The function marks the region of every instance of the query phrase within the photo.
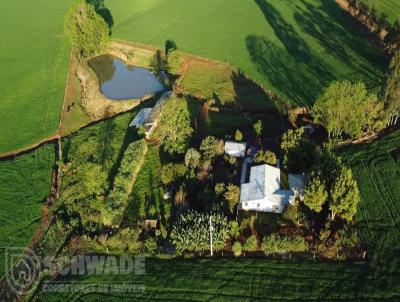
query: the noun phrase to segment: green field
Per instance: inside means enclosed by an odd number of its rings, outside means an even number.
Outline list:
[[[9,160],[0,162],[0,247],[25,247],[29,242],[37,227],[40,220],[42,206],[50,190],[52,171],[55,159],[54,145],[46,145],[37,149],[32,153]],[[0,248],[0,277],[4,272],[4,250]]]
[[[72,1],[37,0],[33,2],[28,0],[2,1],[2,17],[0,21],[1,30],[0,35],[0,63],[1,67],[0,74],[0,118],[2,125],[0,132],[0,153],[11,151],[25,147],[56,133],[57,129],[63,100],[65,83],[68,67],[69,54],[70,50],[63,33],[64,15]]]
[[[360,230],[360,234],[363,240],[371,254],[371,261],[375,267],[385,268],[385,264],[389,264],[388,269],[400,271],[399,254],[400,256],[400,130],[393,134],[370,145],[356,148],[345,152],[345,157],[350,164],[354,172],[361,192],[362,198],[357,215],[357,223]]]
[[[304,0],[285,0],[281,1],[263,0],[205,0],[199,1],[175,0],[106,0],[105,4],[110,10],[114,18],[113,37],[116,38],[163,46],[167,39],[173,39],[181,50],[202,56],[229,62],[242,69],[255,80],[300,104],[312,104],[322,89],[335,79],[349,79],[353,81],[364,80],[370,88],[378,88],[382,79],[382,72],[387,62],[372,47],[367,40],[362,37],[344,22],[341,9],[332,1]]]
[[[400,296],[397,288],[391,286],[390,279],[374,277],[367,274],[368,269],[367,265],[336,263],[327,263],[316,261],[280,261],[260,259],[248,259],[232,260],[224,259],[206,260],[168,260],[146,259],[145,265],[146,275],[112,276],[82,276],[73,278],[67,277],[61,280],[70,282],[82,288],[78,293],[47,293],[42,296],[40,301],[143,301],[161,301],[165,302],[188,301],[225,301],[250,302],[273,301],[393,301]],[[138,285],[144,285],[145,289],[144,293],[98,293],[92,292],[96,285],[118,285],[123,284]]]
[[[400,19],[400,2],[397,0],[364,0],[368,5],[376,9],[379,15],[383,14],[384,18],[385,16],[389,22],[393,24],[395,22]]]

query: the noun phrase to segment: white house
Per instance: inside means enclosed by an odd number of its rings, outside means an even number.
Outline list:
[[[281,173],[280,169],[269,165],[259,165],[251,168],[250,173],[250,181],[241,185],[241,194],[240,198],[239,209],[244,210],[250,210],[264,212],[282,213],[285,207],[295,201],[296,197],[296,192],[292,190],[285,190],[281,188]],[[301,184],[301,178],[293,178],[291,179],[296,179],[298,182],[297,192],[302,192],[304,189]]]
[[[236,157],[245,157],[246,153],[247,143],[243,142],[227,141],[225,143],[225,153],[231,156]]]

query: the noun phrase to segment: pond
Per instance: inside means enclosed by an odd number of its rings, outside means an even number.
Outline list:
[[[96,73],[99,79],[101,92],[109,99],[117,100],[138,99],[148,95],[163,91],[164,89],[163,85],[151,71],[145,68],[126,65],[123,61],[109,56],[100,56],[90,60],[89,64]]]

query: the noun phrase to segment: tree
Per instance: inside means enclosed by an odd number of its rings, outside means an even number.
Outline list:
[[[228,205],[230,211],[233,212],[234,207],[236,206],[240,199],[240,189],[239,187],[232,184],[229,184],[226,189],[226,191],[224,195],[224,197]]]
[[[257,137],[260,138],[262,134],[262,130],[263,126],[261,120],[258,120],[253,126],[254,129]]]
[[[156,132],[160,138],[164,147],[165,151],[171,154],[175,153],[180,154],[184,154],[189,146],[189,142],[193,132],[193,130],[190,125],[190,115],[187,102],[186,100],[172,98],[167,100],[163,108],[158,128]]]
[[[200,146],[200,150],[203,154],[204,159],[209,160],[213,160],[216,156],[221,155],[224,153],[224,145],[223,140],[219,140],[217,139],[213,136],[207,136],[202,142]]]
[[[239,142],[243,140],[243,135],[241,131],[240,130],[236,130],[235,136],[235,140]]]
[[[385,110],[389,119],[389,123],[397,123],[397,117],[400,113],[400,49],[394,55],[391,61],[389,68],[385,87],[384,88],[383,97],[385,105]]]
[[[229,239],[229,229],[226,217],[216,214],[201,213],[193,211],[189,211],[178,218],[171,232],[171,239],[178,252],[184,252],[184,251],[201,253],[210,250],[210,218],[211,220],[212,230],[213,248],[215,252],[223,249],[227,240]]]
[[[304,198],[304,203],[307,207],[316,212],[319,213],[328,199],[328,193],[324,181],[321,176],[318,172],[313,171],[310,175],[305,191]]]
[[[150,62],[150,65],[156,74],[160,74],[163,71],[167,69],[167,62],[165,58],[163,56],[160,50],[157,50]]]
[[[192,148],[186,152],[185,159],[185,163],[187,167],[195,169],[196,168],[199,166],[201,158],[201,155],[196,149]]]
[[[254,158],[254,161],[259,164],[265,164],[272,165],[276,165],[277,161],[277,157],[276,157],[275,153],[272,152],[268,150],[264,151],[260,150],[261,151],[258,151]]]
[[[341,160],[341,159],[328,150],[320,150],[314,166],[310,175],[315,177],[321,181],[325,187],[325,191],[320,187],[316,194],[320,194],[322,199],[324,199],[326,195],[324,191],[328,194],[326,202],[332,213],[332,221],[338,216],[347,221],[351,221],[356,213],[357,205],[360,199],[360,194],[352,172]],[[306,202],[312,204],[312,207],[318,208],[318,203],[323,202],[315,197],[315,200],[310,201],[310,199]],[[305,189],[308,190],[309,186]]]
[[[169,185],[175,181],[179,178],[184,176],[187,171],[187,169],[185,165],[181,164],[174,164],[170,163],[168,164],[163,166],[162,165],[160,177],[161,175],[161,181],[162,181],[164,185]]]
[[[165,47],[164,52],[165,50],[165,55],[167,56],[173,51],[178,49],[177,45],[174,40],[168,39],[165,43]]]
[[[298,129],[294,130],[289,129],[282,137],[281,148],[283,156],[283,166],[288,170],[292,172],[304,172],[308,171],[315,161],[316,153],[316,146],[305,134],[303,127]]]
[[[110,40],[109,33],[110,30],[107,24],[104,20],[96,11],[94,6],[85,2],[84,0],[78,0],[70,9],[65,18],[65,33],[70,40],[73,48],[76,50],[81,58],[90,58],[106,47]]]
[[[357,184],[353,176],[351,169],[344,166],[341,167],[340,175],[336,181],[333,185],[331,193],[332,199],[329,207],[332,213],[332,220],[334,220],[336,215],[339,215],[343,219],[351,222],[353,218],[357,211],[357,206],[360,200],[360,195]]]
[[[223,183],[217,183],[215,186],[215,194],[218,196],[220,196],[225,192],[226,188],[225,184]]]
[[[373,94],[368,94],[365,84],[361,82],[353,84],[349,81],[345,81],[341,82],[335,81],[323,92],[314,105],[312,110],[312,114],[316,122],[322,124],[326,129],[331,137],[341,137],[344,132],[352,137],[358,138],[363,134],[372,130],[378,130],[383,126],[379,122],[384,104]]]

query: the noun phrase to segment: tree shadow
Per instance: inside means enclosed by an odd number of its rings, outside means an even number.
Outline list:
[[[255,113],[277,113],[279,112],[277,104],[267,95],[263,88],[253,81],[245,76],[242,72],[235,72],[235,70],[232,74],[231,79],[232,80],[235,92],[235,103],[242,109],[248,112]]]
[[[306,0],[301,0],[299,4],[286,3],[293,11],[294,23],[288,23],[287,18],[274,6],[273,1],[265,0],[254,0],[264,15],[266,20],[273,31],[276,39],[272,39],[262,35],[248,35],[245,39],[250,58],[259,72],[271,85],[293,101],[298,105],[308,105],[313,104],[316,98],[329,83],[334,80],[348,78],[354,81],[362,79],[377,85],[376,79],[380,77],[382,59],[362,37],[358,37],[350,30],[341,25],[340,14],[333,6],[337,4],[322,0],[320,6],[311,4]],[[336,66],[335,61],[344,67]],[[305,40],[308,36],[311,40]]]
[[[385,68],[388,62],[386,58],[375,50],[365,38],[357,32],[353,24],[347,24],[344,13],[336,3],[328,1],[321,1],[319,6],[312,5],[306,0],[300,0],[305,9],[300,8],[295,12],[294,17],[297,23],[303,31],[316,40],[320,47],[324,48],[324,52],[349,66],[358,73],[361,74],[367,85],[370,88],[380,87],[381,81],[375,81],[380,78],[381,73]]]
[[[86,3],[91,4],[95,7],[96,12],[102,17],[109,27],[110,31],[110,36],[112,32],[112,28],[114,24],[114,20],[110,10],[107,8],[106,7],[104,3],[104,0],[86,0]]]
[[[88,62],[89,66],[94,70],[99,80],[101,85],[109,81],[113,78],[116,71],[116,67],[114,64],[114,58],[108,55],[101,55],[103,56],[99,56],[92,59]]]

